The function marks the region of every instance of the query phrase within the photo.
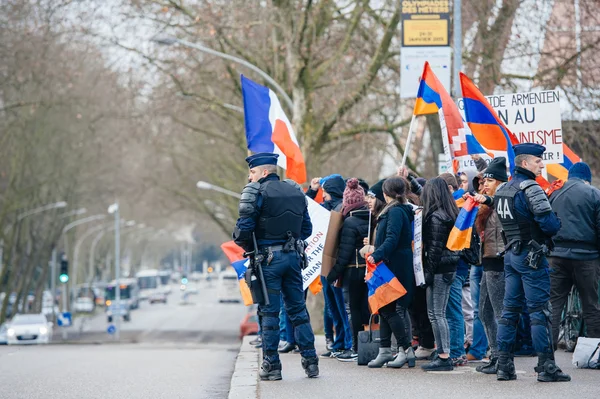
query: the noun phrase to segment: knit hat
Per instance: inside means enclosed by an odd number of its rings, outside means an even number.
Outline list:
[[[378,199],[384,203],[385,203],[385,199],[383,193],[383,184],[385,181],[385,179],[382,179],[370,187],[368,194],[374,196]]]
[[[349,205],[353,205],[359,203],[364,204],[365,200],[365,194],[363,189],[359,185],[358,179],[354,178],[350,178],[347,182],[346,187],[343,194],[343,206],[345,207]]]
[[[589,165],[584,162],[578,162],[573,165],[569,170],[568,175],[568,179],[574,178],[578,178],[587,182],[591,183],[592,179],[591,171]]]
[[[499,181],[506,182],[508,181],[508,177],[506,167],[506,157],[495,157],[489,164],[483,173],[483,178],[491,178]]]

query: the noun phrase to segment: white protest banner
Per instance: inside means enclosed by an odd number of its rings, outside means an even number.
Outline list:
[[[306,240],[308,244],[305,250],[308,260],[308,267],[302,271],[303,285],[305,291],[315,279],[321,275],[321,267],[325,241],[329,224],[330,212],[311,199],[307,197],[308,205],[308,210],[313,227],[311,236]]]
[[[564,156],[559,92],[554,90],[486,96],[487,100],[507,127],[518,139],[522,143],[528,142],[540,144],[546,146],[546,151],[543,156],[544,162],[548,164],[562,163]],[[462,98],[457,100],[457,105],[464,118],[464,105]]]
[[[422,209],[420,209],[415,212],[414,224],[413,239],[413,264],[415,279],[416,286],[420,286],[425,284],[425,280],[424,276],[422,258]]]

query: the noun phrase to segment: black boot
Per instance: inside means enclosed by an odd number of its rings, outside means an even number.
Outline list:
[[[302,357],[301,362],[303,368],[304,368],[305,372],[309,378],[315,378],[319,376],[318,359],[316,356],[314,357],[310,357],[308,358]]]
[[[296,344],[293,344],[288,342],[287,344],[277,351],[280,353],[287,353],[292,352],[295,348],[296,350]]]
[[[517,375],[515,370],[514,361],[514,354],[507,352],[499,352],[499,356],[497,364],[497,380],[502,381],[517,380]]]
[[[476,371],[479,372],[486,374],[497,374],[497,370],[498,357],[493,355],[490,359],[489,363],[482,365],[476,367]]]
[[[565,373],[556,365],[553,353],[538,353],[538,364],[535,370],[538,374],[537,380],[541,382],[567,382],[571,380],[571,377]]]
[[[422,369],[426,371],[451,371],[454,369],[452,361],[450,358],[442,358],[438,356],[434,360],[427,364],[421,366]]]
[[[270,363],[268,360],[264,359],[260,368],[259,373],[260,379],[264,381],[274,381],[282,379],[281,369],[282,369],[280,362],[274,363]]]

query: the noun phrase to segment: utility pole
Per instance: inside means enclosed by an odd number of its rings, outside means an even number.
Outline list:
[[[454,72],[453,76],[454,88],[454,97],[457,98],[461,97],[461,88],[459,74],[462,68],[462,23],[461,4],[461,0],[454,0],[453,21],[453,28],[454,36],[453,34],[454,46]]]

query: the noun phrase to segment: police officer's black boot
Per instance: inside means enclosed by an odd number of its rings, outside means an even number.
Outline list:
[[[538,353],[538,364],[535,370],[538,374],[537,380],[541,382],[567,382],[571,380],[571,377],[565,373],[556,365],[553,353]]]
[[[307,357],[309,358],[302,357],[301,362],[303,368],[304,368],[306,375],[310,378],[314,378],[318,377],[319,373],[318,363],[318,359],[315,355],[315,357]]]
[[[517,375],[515,370],[514,361],[514,354],[507,352],[499,352],[499,355],[497,365],[497,380],[502,381],[517,380]]]
[[[476,371],[479,372],[486,374],[497,374],[498,366],[498,356],[493,354],[490,358],[490,360],[488,364],[482,365],[476,367]]]
[[[260,379],[264,381],[274,381],[282,379],[281,369],[282,369],[280,361],[276,363],[272,363],[267,359],[263,359],[259,373]]]

